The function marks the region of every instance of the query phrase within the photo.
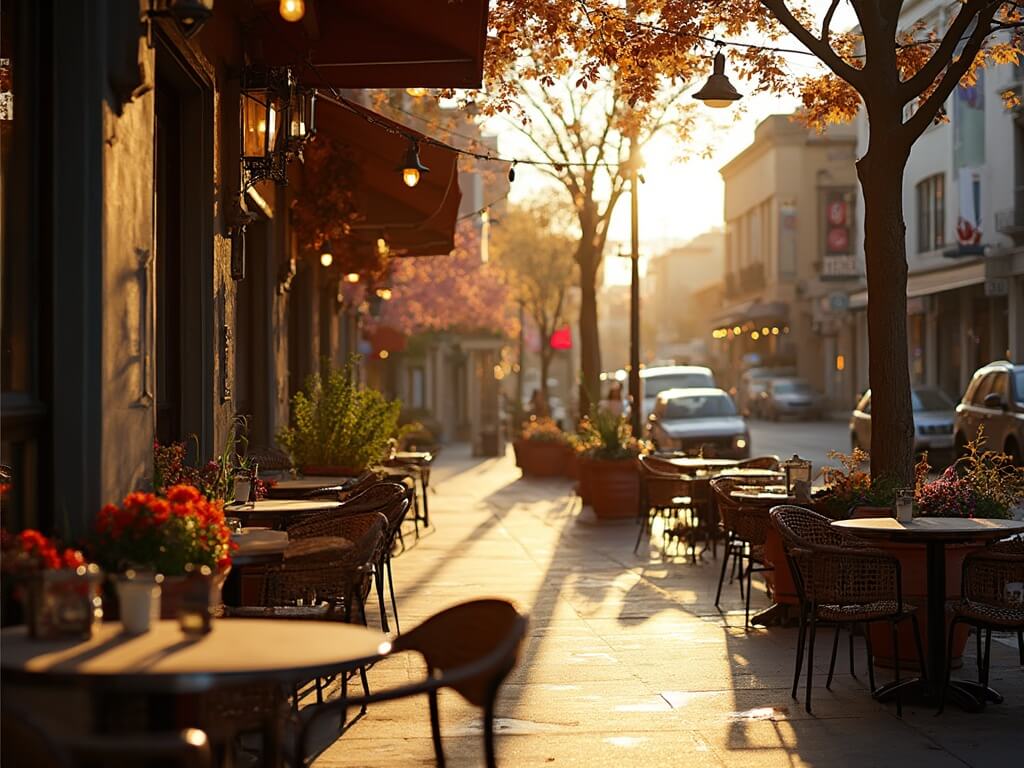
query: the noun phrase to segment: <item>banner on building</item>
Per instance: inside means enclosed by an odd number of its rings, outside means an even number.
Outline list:
[[[956,229],[957,241],[962,246],[974,246],[980,244],[982,239],[981,222],[981,175],[979,169],[968,167],[960,167],[958,171],[958,190],[959,212]]]
[[[961,247],[977,246],[982,242],[981,217],[981,168],[986,163],[985,138],[985,69],[979,68],[976,73],[976,81],[970,85],[959,85],[955,91],[953,109],[954,155],[954,167],[957,175],[958,211],[956,231],[957,241]]]
[[[821,273],[821,280],[845,280],[859,278],[859,272],[852,242],[853,224],[853,190],[848,188],[832,188],[824,191],[824,213],[822,225],[824,236],[824,250]]]

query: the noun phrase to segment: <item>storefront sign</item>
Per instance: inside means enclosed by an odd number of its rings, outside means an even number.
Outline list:
[[[848,188],[832,188],[824,190],[823,200],[824,212],[822,227],[824,243],[821,276],[821,280],[842,280],[855,279],[859,277],[856,260],[853,251],[852,235],[853,215],[853,191]]]
[[[822,280],[843,280],[858,279],[860,275],[858,270],[856,257],[850,253],[846,255],[824,255],[822,262],[822,270],[820,276]]]
[[[1007,296],[1009,292],[1009,283],[1007,278],[994,277],[985,279],[984,290],[985,296],[990,297]]]

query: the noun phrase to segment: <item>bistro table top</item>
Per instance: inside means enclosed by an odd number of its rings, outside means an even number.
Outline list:
[[[303,477],[278,481],[268,489],[271,493],[275,491],[288,492],[307,492],[329,487],[346,485],[357,478],[349,476],[303,476]]]
[[[394,454],[393,459],[397,461],[428,464],[432,462],[434,458],[433,452],[425,451],[399,451]]]
[[[723,459],[692,457],[670,457],[667,460],[674,465],[686,469],[721,469],[731,467],[736,467],[739,461],[731,459]]]
[[[890,517],[877,517],[834,521],[832,525],[843,528],[859,536],[923,542],[930,541],[975,541],[1001,538],[1024,531],[1024,521],[995,519],[924,517],[918,517],[909,522],[902,522]]]
[[[225,505],[224,511],[226,516],[236,516],[244,514],[257,514],[276,515],[325,511],[336,509],[340,507],[340,502],[334,501],[287,499],[264,499],[253,502]]]
[[[90,640],[39,641],[28,638],[25,626],[5,628],[0,634],[3,653],[0,664],[5,676],[55,683],[89,683],[172,693],[206,690],[218,684],[275,680],[285,682],[315,677],[355,666],[391,652],[387,636],[362,626],[325,621],[299,621],[239,618],[214,620],[212,632],[193,641],[182,633],[176,620],[157,621],[149,632],[138,636],[125,635],[119,622],[107,622],[96,625]]]
[[[705,474],[715,477],[764,478],[777,478],[784,481],[784,473],[774,470],[759,468],[726,467],[719,469],[698,470],[696,474],[701,475]]]

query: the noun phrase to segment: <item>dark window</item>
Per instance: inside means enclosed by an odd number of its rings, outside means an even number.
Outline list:
[[[982,405],[985,397],[991,390],[995,374],[989,373],[982,377],[975,386],[970,396],[970,401],[972,405]]]
[[[945,174],[936,174],[921,181],[917,186],[917,252],[924,252],[938,249],[945,245]]]
[[[664,420],[712,418],[736,416],[735,406],[730,398],[724,395],[702,396],[676,398],[666,401]]]
[[[1000,399],[1004,404],[1009,402],[1009,375],[1005,372],[998,372],[990,375],[992,381],[989,394],[995,393],[999,395]]]
[[[951,411],[954,409],[954,405],[950,399],[942,392],[936,389],[916,389],[911,392],[913,410],[917,412],[926,411],[942,411],[946,410]]]

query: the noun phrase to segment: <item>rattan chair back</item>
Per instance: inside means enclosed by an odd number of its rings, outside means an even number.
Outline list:
[[[640,463],[645,505],[648,508],[669,508],[689,505],[692,492],[692,479],[676,467],[670,472],[652,465],[650,457],[641,457]]]
[[[777,480],[770,478],[721,477],[712,479],[710,483],[722,526],[734,538],[756,545],[764,545],[770,523],[767,504],[737,499],[731,494],[739,487],[765,487],[777,484]]]
[[[774,455],[767,455],[746,459],[741,461],[737,464],[737,468],[750,469],[764,469],[774,471],[779,471],[780,467],[779,457]]]
[[[962,597],[971,603],[980,604],[995,610],[994,614],[1003,622],[1024,624],[1024,540],[1008,540],[995,543],[981,551],[970,554],[964,560],[962,580]]]

